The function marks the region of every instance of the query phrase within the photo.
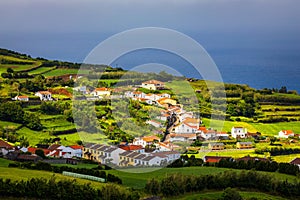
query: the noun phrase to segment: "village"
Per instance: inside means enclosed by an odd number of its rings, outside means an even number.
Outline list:
[[[121,142],[117,145],[99,144],[84,141],[83,145],[78,145],[64,146],[57,143],[48,146],[43,145],[35,147],[15,147],[2,140],[0,147],[2,156],[12,160],[25,161],[32,161],[36,162],[46,158],[52,158],[48,162],[59,162],[75,163],[82,159],[92,160],[92,161],[114,167],[134,167],[155,166],[157,167],[166,166],[178,159],[181,155],[196,147],[191,147],[192,144],[201,143],[200,147],[196,148],[198,152],[204,152],[202,159],[206,162],[217,162],[224,158],[230,158],[221,156],[206,156],[205,152],[222,152],[234,149],[242,151],[245,149],[255,149],[255,144],[253,141],[261,136],[261,134],[248,132],[246,128],[239,126],[232,127],[231,132],[223,132],[210,128],[204,126],[201,119],[192,112],[184,110],[183,105],[180,104],[167,93],[145,93],[136,89],[140,88],[144,88],[150,91],[158,91],[166,88],[164,82],[153,80],[143,82],[140,86],[132,87],[130,91],[125,91],[116,95],[112,94],[115,89],[105,88],[99,88],[89,91],[86,86],[78,86],[73,90],[87,96],[86,100],[91,100],[115,98],[126,98],[145,103],[149,105],[156,106],[163,109],[160,114],[155,118],[145,122],[161,131],[151,135],[136,137],[131,143]],[[277,137],[278,139],[299,138],[299,134],[295,134],[292,130],[280,130]],[[49,91],[39,91],[34,94],[39,97],[41,101],[52,101],[56,100]],[[28,96],[16,96],[11,100],[18,101],[29,101]],[[300,159],[296,158],[290,162],[300,166]],[[233,145],[225,145],[223,141],[229,141],[227,140],[236,141]],[[247,159],[259,159],[266,160],[266,158],[252,158],[248,156]],[[37,155],[37,151],[42,152]]]

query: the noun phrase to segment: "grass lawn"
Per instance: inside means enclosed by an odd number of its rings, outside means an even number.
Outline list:
[[[76,165],[64,164],[51,164],[54,166],[65,166],[75,168],[85,168],[90,169],[94,168],[98,166],[95,162],[95,164],[93,164],[80,163]]]
[[[164,168],[154,171],[146,173],[134,173],[140,169],[135,169],[135,168],[128,170],[134,172],[130,173],[118,170],[109,170],[108,172],[117,176],[122,179],[123,185],[125,185],[129,187],[138,188],[143,188],[149,179],[154,178],[155,178],[159,179],[164,177],[165,175],[170,174],[179,173],[187,175],[200,175],[215,174],[229,170],[236,171],[236,172],[240,172],[243,170],[235,169],[224,168],[208,167],[185,167],[181,168]],[[258,173],[268,174],[279,180],[285,180],[292,181],[297,180],[297,177],[290,175],[268,172],[260,172]]]
[[[76,74],[78,73],[78,69],[57,69],[50,71],[43,74],[46,77],[56,76],[60,76],[70,74]],[[80,70],[80,73],[83,74],[87,74],[91,71],[89,70]]]
[[[0,127],[7,128],[11,128],[16,129],[22,126],[22,125],[17,123],[4,121],[0,121]]]
[[[17,131],[18,134],[23,136],[27,138],[31,146],[32,144],[33,146],[37,144],[42,140],[44,139],[48,139],[52,137],[46,132],[36,131],[34,131],[26,127],[23,127]],[[53,138],[55,137],[53,136],[52,136]]]
[[[154,171],[146,173],[135,173],[140,169],[129,169],[132,173],[122,171],[118,170],[110,170],[107,172],[115,175],[122,179],[123,185],[125,185],[129,187],[138,188],[143,188],[149,179],[153,178],[157,178],[159,179],[165,177],[165,175],[170,174],[179,173],[189,175],[199,175],[214,174],[226,171],[231,169],[220,168],[208,167],[188,167],[184,168],[164,168]]]
[[[64,176],[61,174],[59,174],[51,172],[35,170],[20,169],[16,168],[0,167],[0,172],[1,170],[0,177],[1,178],[15,180],[27,180],[33,178],[44,178],[49,179],[54,176],[55,176],[56,180],[74,180],[74,179],[80,184],[89,184],[93,187],[97,188],[101,187],[102,183],[97,182],[83,179],[68,177],[70,176]],[[0,163],[2,161],[1,159]]]
[[[222,195],[223,191],[202,191],[204,192],[194,194],[190,193],[191,194],[186,194],[181,196],[169,198],[165,198],[165,199],[187,200],[196,200],[201,199],[210,200],[220,199]],[[260,192],[251,192],[239,191],[239,192],[243,199],[247,199],[254,198],[266,200],[286,200],[286,198],[275,196],[268,194]]]
[[[235,126],[242,126],[248,129],[247,130],[247,131],[252,132],[260,132],[264,135],[272,136],[274,135],[278,135],[279,130],[292,130],[296,133],[300,133],[300,122],[281,122],[268,124],[258,123],[239,122],[233,121],[223,121],[205,118],[201,119],[206,126],[207,127],[213,127],[211,128],[216,129],[219,131],[223,131],[230,132],[232,127]]]

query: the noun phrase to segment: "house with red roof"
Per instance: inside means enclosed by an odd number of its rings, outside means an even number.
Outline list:
[[[295,135],[293,131],[291,130],[282,130],[278,133],[278,137],[281,138],[285,138],[294,137]]]
[[[221,161],[223,159],[232,159],[232,157],[218,156],[205,156],[203,160],[205,161],[203,162],[210,163],[217,163]]]
[[[1,139],[0,140],[0,155],[4,156],[8,154],[10,152],[14,151],[14,147],[8,143]]]
[[[144,88],[151,90],[160,90],[165,88],[165,84],[163,82],[155,80],[151,80],[143,82],[142,81],[141,87]]]
[[[91,96],[92,95],[96,97],[102,98],[109,97],[111,94],[111,90],[108,88],[103,87],[99,88],[95,88],[94,91],[91,92]]]
[[[17,96],[13,98],[12,99],[12,100],[19,101],[29,101],[29,97],[25,95],[21,96]]]
[[[299,167],[300,170],[300,158],[296,158],[294,159],[289,163],[292,164],[293,164]]]

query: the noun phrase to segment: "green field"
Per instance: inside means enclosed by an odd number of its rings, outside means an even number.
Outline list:
[[[33,70],[28,73],[28,74],[33,75],[38,74],[42,74],[52,70],[56,68],[57,67],[40,67],[38,68]]]
[[[143,188],[149,179],[153,178],[157,178],[159,179],[164,177],[165,175],[170,174],[179,173],[187,175],[198,175],[215,174],[223,172],[229,170],[240,172],[243,170],[233,169],[222,168],[210,167],[186,167],[184,168],[163,168],[152,172],[146,173],[135,173],[139,170],[137,169],[129,169],[134,173],[130,173],[118,170],[110,170],[109,173],[113,174],[121,178],[122,180],[124,185],[135,188]],[[297,177],[289,175],[277,173],[265,172],[259,172],[262,173],[269,174],[276,178],[280,180],[287,180],[285,179],[292,181],[297,179]]]
[[[203,118],[202,120],[204,124],[208,127],[211,127],[220,131],[230,132],[232,127],[235,126],[241,126],[247,128],[247,131],[252,132],[259,132],[263,134],[264,135],[271,136],[278,135],[279,130],[292,130],[296,133],[300,133],[300,122],[281,122],[268,124],[262,123],[245,122],[229,121],[223,121],[212,119]]]
[[[17,123],[4,121],[0,121],[0,127],[6,128],[17,129],[21,127],[22,125]]]
[[[195,194],[186,194],[181,196],[169,198],[170,200],[193,200],[201,199],[210,200],[220,199],[222,197],[222,193],[224,192],[218,191],[203,191],[203,192]],[[260,192],[252,192],[238,191],[244,200],[245,199],[256,198],[262,200],[288,200],[285,198],[268,194]],[[168,198],[163,198],[167,200]]]
[[[66,75],[71,74],[76,74],[78,73],[78,69],[57,69],[50,71],[43,74],[45,77],[58,76]],[[80,73],[83,74],[88,74],[89,72],[89,70],[80,70]]]

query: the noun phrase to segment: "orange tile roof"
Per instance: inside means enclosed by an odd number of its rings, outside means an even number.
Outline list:
[[[194,123],[198,124],[200,121],[200,119],[192,118],[188,117],[186,118],[185,118],[184,122],[187,123]]]
[[[215,163],[221,161],[223,159],[228,159],[232,157],[215,156],[205,156],[205,161],[208,163]]]
[[[52,94],[48,91],[38,91],[38,93],[43,94]]]
[[[16,98],[28,98],[28,96],[19,96]]]
[[[165,84],[163,82],[155,80],[151,80],[143,82],[145,84]]]
[[[13,146],[6,142],[2,140],[0,140],[0,148],[4,148],[11,149],[13,148]]]
[[[144,140],[146,142],[153,142],[154,140],[158,140],[159,142],[160,138],[156,136],[145,136],[141,139]]]
[[[110,89],[106,88],[102,87],[103,88],[95,88],[95,91],[108,91]]]
[[[181,134],[170,134],[170,137],[183,137],[187,138],[196,137],[196,134],[188,134],[185,133]]]
[[[71,147],[69,148],[76,149],[82,149],[82,146],[78,145],[73,145],[68,147]]]
[[[142,145],[126,145],[118,147],[120,148],[127,151],[134,150],[138,150],[143,149]]]
[[[282,131],[285,135],[289,135],[294,134],[292,130],[282,130]]]

